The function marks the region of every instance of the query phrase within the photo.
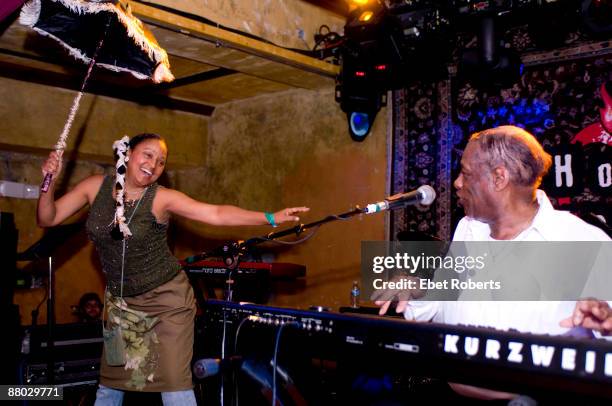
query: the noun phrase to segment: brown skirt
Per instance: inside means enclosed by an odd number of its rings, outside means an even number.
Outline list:
[[[196,310],[193,290],[185,273],[181,271],[170,281],[145,293],[135,296],[123,298],[129,310],[122,312],[122,325],[131,318],[131,326],[154,325],[148,330],[136,327],[132,328],[126,327],[122,332],[126,345],[127,361],[124,366],[109,366],[103,353],[100,371],[100,383],[105,386],[120,390],[154,392],[167,392],[185,390],[193,388],[190,364],[192,359],[194,339],[194,319]],[[138,320],[139,315],[146,315],[146,320]]]

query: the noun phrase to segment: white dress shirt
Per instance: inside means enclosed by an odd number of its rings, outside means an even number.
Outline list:
[[[559,326],[559,321],[571,315],[576,302],[566,301],[417,301],[410,301],[404,314],[407,319],[422,321],[432,321],[449,324],[459,324],[494,328],[506,330],[511,329],[540,334],[561,334],[568,330]],[[544,192],[537,189],[536,196],[539,208],[530,226],[520,233],[513,241],[611,241],[606,233],[566,211],[555,210]],[[460,219],[453,238],[454,241],[493,241],[489,224],[467,217]],[[611,285],[604,289],[612,289]]]

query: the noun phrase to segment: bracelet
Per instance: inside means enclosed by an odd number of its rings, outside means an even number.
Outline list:
[[[278,226],[275,221],[274,219],[274,215],[272,213],[266,212],[265,211],[265,216],[268,222],[272,227],[276,227]]]

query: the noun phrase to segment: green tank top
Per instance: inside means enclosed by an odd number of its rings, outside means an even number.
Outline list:
[[[129,225],[132,235],[126,239],[126,247],[123,286],[123,296],[135,296],[160,286],[173,278],[181,268],[177,260],[172,254],[167,243],[167,231],[168,225],[158,223],[152,212],[152,205],[158,186],[155,182],[146,191],[142,197],[139,205],[125,206],[125,219],[131,219]],[[113,197],[113,188],[114,178],[106,176],[90,209],[86,227],[88,235],[94,244],[99,255],[103,270],[106,274],[109,291],[116,296],[120,296],[122,251],[124,242],[113,239],[110,233],[114,226],[115,204]]]

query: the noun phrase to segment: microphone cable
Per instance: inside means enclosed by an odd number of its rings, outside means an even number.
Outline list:
[[[272,367],[273,369],[272,390],[272,406],[276,406],[277,392],[277,366],[278,356],[281,334],[285,327],[299,327],[301,323],[297,322],[288,322],[280,325],[277,331],[275,342],[274,352],[273,357],[273,363]]]
[[[270,242],[276,243],[282,245],[296,245],[304,242],[310,239],[316,234],[319,229],[321,225],[316,225],[309,234],[302,238],[297,240],[291,241],[286,241],[273,239],[266,237],[262,237],[263,240]]]
[[[244,317],[240,322],[237,327],[234,339],[233,355],[237,354],[239,335],[242,327],[249,319],[248,317]],[[238,406],[239,400],[239,392],[237,382],[238,374],[234,372],[233,376],[234,396],[234,406]]]
[[[293,241],[289,241],[277,240],[265,237],[261,237],[263,240],[283,245],[296,245],[304,242],[312,238],[318,231],[322,224],[319,224],[312,228],[310,233],[304,237],[300,239]],[[343,217],[339,215],[331,215],[327,217],[326,216],[325,220],[333,219],[335,220],[346,221],[350,220],[350,217]]]
[[[226,331],[227,329],[227,317],[226,310],[227,309],[223,308],[223,319],[222,326],[223,324],[222,332],[221,355],[221,359],[225,358]],[[220,379],[220,406],[224,406],[224,374],[221,374]]]

